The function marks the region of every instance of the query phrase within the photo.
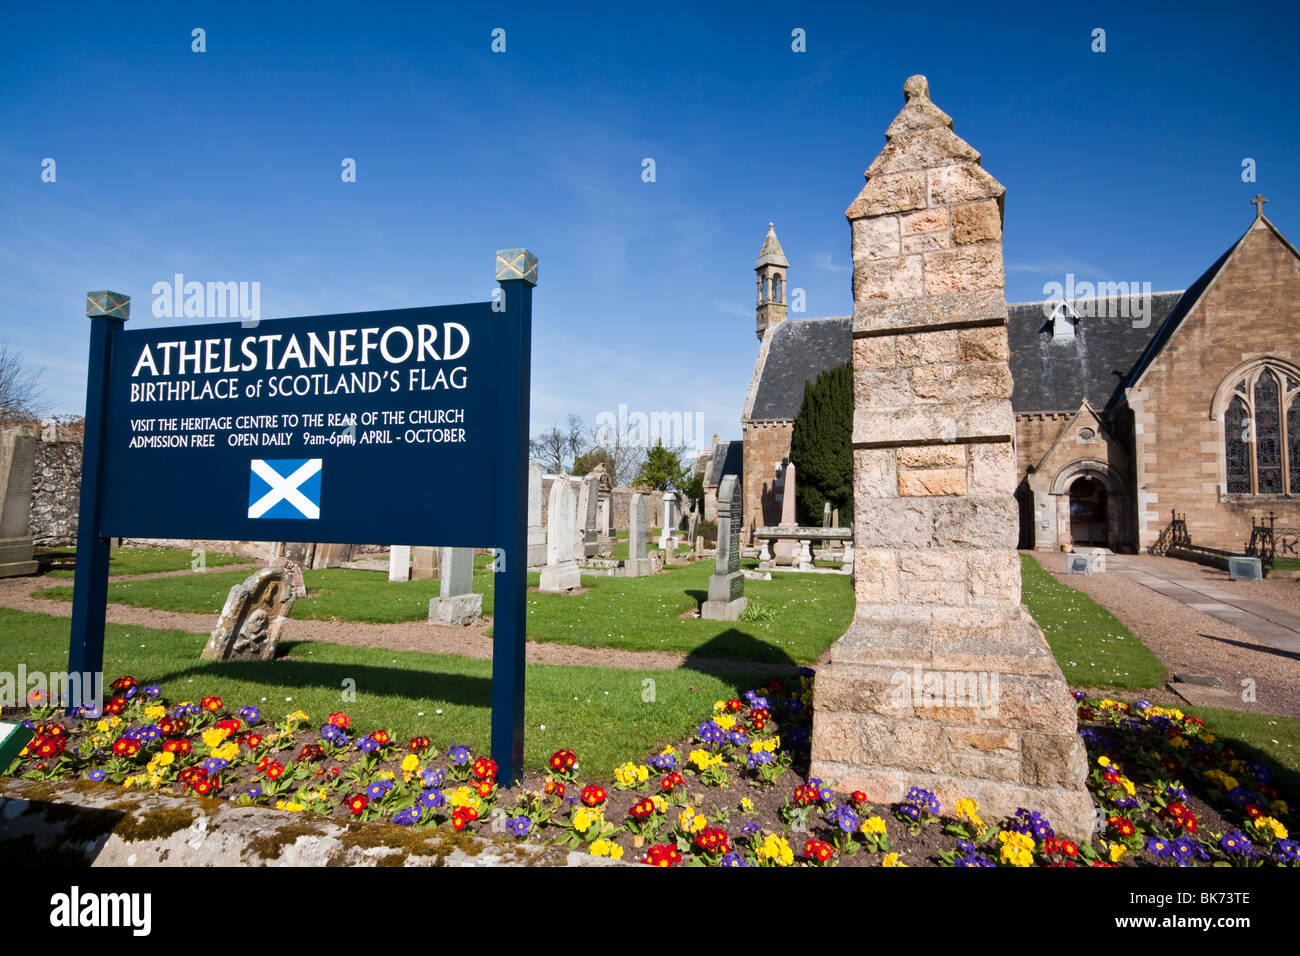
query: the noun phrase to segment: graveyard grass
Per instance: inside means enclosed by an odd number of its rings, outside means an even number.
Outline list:
[[[853,615],[853,597],[849,576],[774,573],[772,581],[746,580],[746,596],[778,611],[771,620],[728,622],[680,618],[705,600],[713,561],[699,561],[640,578],[582,576],[585,593],[565,595],[528,592],[527,637],[533,641],[641,651],[664,651],[787,665],[815,663],[821,653],[844,633]],[[382,623],[427,620],[429,599],[438,595],[437,579],[391,583],[383,573],[345,569],[305,570],[304,582],[311,596],[296,602],[289,616],[295,620],[337,620]],[[168,611],[215,615],[220,612],[230,588],[248,576],[246,570],[110,583],[109,602]],[[493,614],[493,574],[487,569],[488,556],[477,557],[473,589],[484,595],[483,612]],[[63,585],[36,591],[36,596],[71,601],[72,587]],[[528,574],[528,587],[538,587],[538,574]]]
[[[197,559],[187,550],[168,548],[153,548],[132,547],[111,549],[109,575],[136,575],[188,570]],[[250,564],[255,563],[254,559],[209,551],[204,554],[204,561],[208,567]],[[38,557],[46,556],[56,559],[65,558],[71,560],[75,555],[74,549],[37,549]],[[72,580],[75,572],[70,568],[55,568],[47,572],[47,577]]]
[[[365,726],[386,729],[397,738],[428,735],[444,749],[456,742],[487,752],[491,696],[491,661],[453,656],[352,647],[319,642],[281,642],[281,656],[274,662],[201,662],[198,657],[207,635],[110,624],[106,628],[105,681],[127,674],[162,686],[165,694],[178,701],[213,695],[260,707],[272,715],[300,709],[321,723],[330,712],[345,710]],[[526,671],[525,765],[542,770],[546,759],[558,746],[573,747],[583,753],[584,769],[607,776],[631,755],[653,752],[688,735],[716,699],[734,697],[763,677],[750,670],[731,679],[691,670],[646,670],[528,665]],[[68,620],[0,607],[0,660],[23,661],[28,671],[63,671],[68,658]],[[342,700],[343,681],[356,680],[356,702]],[[654,701],[642,700],[651,687]]]
[[[1137,690],[1161,686],[1168,675],[1159,658],[1113,615],[1087,596],[1056,581],[1031,555],[1021,553],[1022,575],[1022,601],[1042,629],[1067,682],[1073,687]]]

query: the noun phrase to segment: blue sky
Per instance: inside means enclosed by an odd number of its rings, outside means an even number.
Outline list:
[[[525,245],[541,260],[534,314],[533,432],[576,412],[590,423],[605,409],[700,413],[705,436],[739,437],[739,417],[756,352],[753,266],[769,220],[774,222],[811,317],[851,312],[848,207],[897,110],[908,74],[927,74],[933,98],[1007,189],[1005,232],[1008,299],[1038,299],[1047,280],[1149,281],[1155,290],[1184,289],[1248,227],[1257,190],[1272,200],[1265,212],[1294,241],[1300,240],[1300,75],[1292,49],[1300,19],[1294,4],[1256,4],[1227,12],[1192,3],[1146,13],[1130,3],[1059,9],[1037,4],[813,5],[507,5],[489,13],[436,11],[426,4],[163,4],[25,5],[7,10],[0,70],[0,335],[42,372],[50,412],[82,411],[88,330],[83,293],[104,287],[133,296],[133,325],[153,325],[151,285],[178,272],[195,281],[260,281],[263,318],[486,300],[492,292],[494,250]],[[207,53],[191,52],[192,28],[206,29]],[[340,181],[343,158],[357,160],[357,182]],[[43,158],[56,159],[57,182],[41,182]],[[491,52],[492,29],[506,30],[506,52]],[[792,29],[806,30],[807,52],[792,52]],[[1244,158],[1255,159],[1258,182],[1242,182]],[[643,158],[655,159],[656,182],[642,182]],[[1106,52],[1091,52],[1096,27],[1106,30]]]

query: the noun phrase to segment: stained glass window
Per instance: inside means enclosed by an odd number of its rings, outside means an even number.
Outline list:
[[[1281,494],[1283,490],[1280,427],[1281,423],[1278,380],[1272,372],[1266,370],[1259,375],[1254,388],[1257,483],[1257,494]]]
[[[1287,411],[1287,445],[1289,469],[1289,491],[1293,494],[1300,494],[1300,393],[1290,401]],[[1293,384],[1288,380],[1289,387]]]
[[[1248,412],[1244,400],[1239,396],[1235,396],[1229,406],[1225,418],[1225,437],[1227,492],[1231,494],[1249,494],[1251,489],[1250,448],[1251,428]]]

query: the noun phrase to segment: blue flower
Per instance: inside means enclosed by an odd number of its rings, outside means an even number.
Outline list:
[[[106,771],[98,768],[94,768],[89,771],[87,775],[89,780],[96,782],[104,780],[107,775]]]
[[[424,786],[428,788],[438,788],[442,786],[445,781],[445,774],[441,769],[431,768],[422,772],[421,776],[421,780]]]
[[[381,749],[379,743],[369,736],[367,736],[358,742],[357,747],[363,752],[369,754]]]
[[[150,724],[140,729],[140,738],[147,741],[153,741],[157,739],[161,736],[161,731],[156,725]]]
[[[393,816],[391,822],[398,825],[412,825],[419,821],[421,815],[421,811],[419,807],[413,807],[400,811]]]
[[[765,766],[771,763],[774,759],[772,753],[765,751],[760,751],[748,755],[746,763],[747,768],[753,770],[760,766]]]
[[[860,817],[850,806],[842,805],[828,815],[828,822],[837,827],[843,832],[851,835],[856,832],[860,824]]]
[[[191,703],[184,703],[177,706],[173,712],[173,717],[178,719],[194,715],[199,713],[199,707]]]
[[[1256,858],[1257,854],[1253,845],[1249,838],[1239,831],[1234,831],[1224,835],[1219,842],[1219,846],[1225,853],[1239,855],[1249,858]]]
[[[1300,844],[1296,841],[1288,839],[1282,839],[1277,841],[1275,848],[1277,859],[1281,862],[1294,864],[1295,863],[1300,863]]]
[[[466,747],[454,744],[448,749],[448,755],[454,764],[463,765],[469,762],[471,757],[470,750]]]
[[[244,791],[246,795],[253,799],[259,799],[262,795],[262,788],[258,785],[254,785],[249,787]]]
[[[661,754],[648,761],[649,765],[662,772],[667,772],[675,769],[676,759],[675,754]]]
[[[719,866],[724,867],[748,867],[752,865],[746,861],[735,851],[731,851],[724,855],[719,862]]]
[[[1168,858],[1173,852],[1173,846],[1167,841],[1162,838],[1156,837],[1149,837],[1146,842],[1145,846],[1146,850],[1159,858]]]
[[[1072,697],[1077,701],[1085,701],[1087,696],[1085,692],[1080,690],[1076,690],[1071,692]]]
[[[760,831],[760,828],[757,823],[751,822],[746,822],[740,829],[740,833],[746,837],[752,837],[758,835]]]
[[[238,710],[238,716],[250,725],[254,725],[260,722],[261,718],[260,711],[255,707],[251,705],[247,705]]]
[[[703,742],[711,746],[722,743],[725,739],[725,733],[719,725],[712,720],[709,720],[699,725],[697,733],[698,738]]]
[[[144,687],[143,692],[147,697],[156,698],[162,695],[160,685],[152,684]]]
[[[973,868],[991,868],[996,865],[988,858],[979,854],[971,853],[965,856],[960,856],[955,858],[953,863],[954,867]]]
[[[366,792],[368,797],[373,800],[377,800],[381,799],[392,789],[393,785],[391,781],[384,780],[373,783],[368,787]]]
[[[822,788],[818,795],[820,800],[825,803],[831,803],[834,799],[834,792],[829,788]]]
[[[433,809],[441,807],[446,804],[446,799],[444,794],[438,788],[430,788],[424,792],[418,800],[419,804],[427,808]]]
[[[122,692],[122,696],[128,701],[133,699],[138,694],[139,690],[137,686],[133,685],[127,688]]]
[[[229,765],[229,761],[223,758],[210,757],[202,763],[202,768],[210,774],[217,773],[224,769]]]
[[[524,838],[530,832],[532,825],[532,821],[526,816],[521,814],[510,818],[505,826],[518,838]]]
[[[349,742],[349,738],[343,729],[334,724],[327,723],[321,726],[320,731],[321,739],[328,743],[336,745],[343,745]]]
[[[733,731],[728,734],[728,742],[735,746],[744,747],[749,745],[749,738],[745,733],[738,731]]]

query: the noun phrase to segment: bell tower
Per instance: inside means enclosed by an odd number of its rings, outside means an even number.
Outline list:
[[[789,266],[775,232],[773,223],[769,223],[769,227],[758,258],[754,267],[757,275],[756,332],[760,343],[767,331],[786,319],[787,315],[786,290],[786,274]]]

